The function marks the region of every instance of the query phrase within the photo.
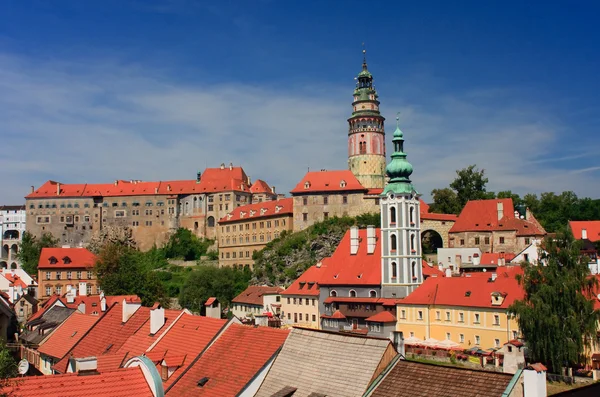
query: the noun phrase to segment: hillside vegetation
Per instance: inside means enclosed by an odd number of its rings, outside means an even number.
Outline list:
[[[354,225],[363,228],[369,225],[380,227],[380,213],[364,214],[357,217],[335,217],[315,224],[302,231],[291,233],[282,233],[280,237],[268,243],[264,249],[255,253],[253,258],[255,262],[251,284],[260,285],[268,285],[287,286],[292,282],[308,268],[324,258],[332,255],[347,230]]]

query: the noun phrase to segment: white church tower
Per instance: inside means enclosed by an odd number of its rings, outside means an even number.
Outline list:
[[[389,178],[389,182],[382,193],[380,203],[381,215],[382,263],[382,296],[389,298],[404,298],[423,282],[422,265],[422,256],[420,232],[420,205],[419,194],[413,186],[409,178],[413,171],[413,167],[406,159],[406,154],[403,147],[404,143],[403,134],[399,127],[399,118],[397,117],[397,127],[393,135],[393,152],[390,163],[386,166],[386,173]]]

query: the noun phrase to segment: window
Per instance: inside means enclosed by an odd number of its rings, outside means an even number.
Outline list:
[[[480,239],[479,237],[475,237],[475,245],[479,245],[480,243]]]
[[[380,324],[378,323],[371,323],[370,326],[370,331],[373,332],[380,332]]]
[[[304,206],[308,205],[308,197],[303,197],[303,204]]]
[[[71,271],[67,271],[66,275],[68,280],[70,280],[72,277],[72,273]]]
[[[323,196],[323,204],[326,205],[328,204],[328,196]]]
[[[50,223],[50,217],[44,216],[38,216],[36,219],[36,223],[39,224],[46,224]]]
[[[324,216],[324,220],[327,220],[329,218],[329,214],[328,212],[324,212],[323,214]]]
[[[369,295],[369,297],[374,298],[378,297],[377,296],[377,292],[374,290],[370,290]]]
[[[214,209],[214,205],[210,204],[209,206],[208,204],[208,209],[206,210],[210,211],[213,211]]]
[[[299,313],[299,321],[302,321],[303,317],[302,313]]]
[[[316,299],[313,298],[312,301],[312,306],[315,306]]]
[[[297,298],[293,298],[293,304],[296,305],[297,303]]]
[[[330,291],[330,296],[333,297],[337,297],[337,292],[335,290],[331,290],[333,291]]]
[[[310,301],[309,298],[306,298],[305,300],[305,304],[308,306]]]
[[[92,285],[90,285],[88,284],[86,288],[87,295],[92,295]]]
[[[475,320],[474,321],[475,324],[479,324],[480,322],[480,314],[476,313],[474,316]]]
[[[58,285],[56,287],[56,294],[61,295],[62,295],[62,286]]]
[[[301,214],[303,215],[303,221],[308,221],[308,214],[306,213]]]
[[[350,290],[349,293],[349,297],[356,297],[357,295],[355,290]]]
[[[462,312],[460,313],[459,314],[459,322],[463,323],[464,321],[464,313]]]
[[[446,340],[450,340],[451,338],[451,334],[447,332],[446,335]]]
[[[441,313],[440,311],[436,311],[436,320],[439,321],[441,320]]]
[[[87,271],[87,279],[91,279],[90,280],[93,278],[93,274],[92,271]]]
[[[505,238],[504,237],[500,237],[499,239],[499,243],[502,244],[506,243],[505,242]]]
[[[499,339],[495,339],[494,342],[494,346],[497,348],[501,347],[500,346],[500,341]]]
[[[512,331],[512,339],[517,339],[518,336],[517,331]]]
[[[530,238],[526,237],[528,238],[525,238],[525,244],[528,245],[530,244]]]
[[[460,343],[464,343],[464,334],[459,334],[459,341]]]
[[[314,313],[312,316],[312,321],[315,322],[316,322],[316,316]]]
[[[46,280],[51,280],[51,272],[46,272]]]
[[[152,221],[146,221],[145,224],[147,226],[152,226]]]
[[[77,279],[82,279],[82,271],[77,271],[76,275],[77,277]]]
[[[489,245],[490,243],[490,239],[489,237],[485,237],[484,241],[486,245]]]
[[[45,290],[45,295],[47,296],[51,295],[51,287],[46,287]]]
[[[288,320],[291,320],[291,313],[288,312],[287,315]]]
[[[395,252],[397,248],[397,243],[396,236],[397,235],[393,234],[391,235],[390,236],[390,248],[391,252]]]
[[[463,246],[465,245],[465,240],[464,239],[460,239],[460,245]]]
[[[348,204],[348,198],[345,194],[343,197],[342,195],[342,204]]]
[[[395,207],[391,207],[390,210],[390,224],[394,225],[395,223],[396,225],[396,209]]]
[[[500,325],[500,319],[499,315],[494,315],[494,325]]]
[[[446,311],[446,321],[450,321],[451,317],[451,313],[448,311]]]
[[[401,314],[400,318],[402,319],[406,319],[406,310],[402,309],[404,310],[401,310]]]
[[[125,217],[126,215],[126,211],[124,210],[117,210],[114,212],[114,216],[117,218],[120,217]]]
[[[56,278],[57,280],[61,280],[62,276],[62,272],[58,271],[56,273]]]
[[[392,262],[391,265],[391,277],[392,279],[396,279],[397,277],[397,267],[396,262]]]
[[[480,337],[479,335],[475,335],[475,345],[480,345]]]
[[[420,309],[417,314],[418,314],[417,316],[418,320],[423,320],[423,313]]]

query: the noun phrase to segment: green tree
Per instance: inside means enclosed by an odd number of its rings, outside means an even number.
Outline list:
[[[445,188],[441,189],[435,189],[431,192],[433,200],[433,202],[430,206],[430,211],[436,213],[455,214],[459,214],[462,209],[461,205],[456,192],[449,188]]]
[[[544,266],[522,263],[523,275],[518,279],[524,290],[525,296],[523,300],[518,300],[509,307],[509,312],[517,317],[519,327],[527,343],[531,361],[542,361],[554,372],[559,372],[561,368],[571,366],[579,363],[584,352],[596,335],[600,311],[594,309],[594,303],[592,299],[597,283],[596,278],[590,277],[588,266],[580,254],[580,242],[574,240],[570,233],[562,233],[553,239],[547,238],[542,246],[544,250],[540,258]]]
[[[496,196],[496,198],[501,199],[508,199],[508,198],[512,199],[514,207],[515,206],[523,204],[523,201],[519,195],[509,190],[507,191],[500,191]]]
[[[200,239],[189,230],[184,228],[179,228],[170,238],[163,249],[165,253],[166,258],[177,258],[190,261],[200,259],[201,256],[206,255],[209,247],[213,244],[213,240],[204,239]]]
[[[469,200],[477,200],[493,198],[493,193],[486,192],[486,185],[489,180],[485,176],[485,171],[477,169],[475,165],[471,165],[463,169],[456,171],[457,175],[453,182],[450,183],[450,187],[456,192],[461,208],[462,209]]]
[[[58,247],[59,240],[54,238],[50,233],[44,233],[39,239],[29,232],[25,231],[22,236],[22,240],[19,244],[19,250],[17,254],[17,258],[21,263],[24,270],[31,275],[37,275],[37,268],[41,253],[42,248]]]

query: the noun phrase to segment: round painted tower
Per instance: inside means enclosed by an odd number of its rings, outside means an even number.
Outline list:
[[[354,100],[352,104],[353,108],[352,116],[348,120],[349,124],[348,143],[348,166],[363,186],[370,189],[377,188],[384,189],[386,160],[384,123],[385,118],[380,114],[378,96],[373,84],[373,75],[368,71],[366,59],[366,51],[363,49],[363,59],[362,70],[356,78],[357,82],[353,96]]]

